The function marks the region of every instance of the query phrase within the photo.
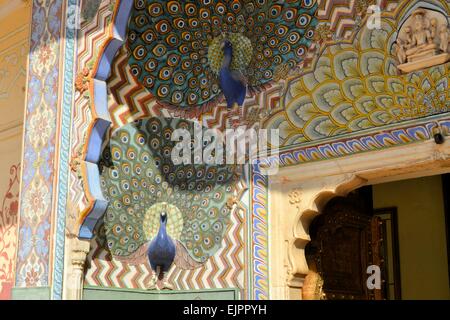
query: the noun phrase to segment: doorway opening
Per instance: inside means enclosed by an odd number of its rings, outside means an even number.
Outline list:
[[[312,240],[306,247],[306,256],[311,275],[307,276],[306,283],[311,277],[321,282],[320,292],[314,292],[314,298],[331,299],[381,300],[420,299],[450,299],[449,278],[449,248],[448,225],[450,205],[450,175],[439,175],[373,185],[354,190],[345,197],[337,197],[329,201],[320,215],[311,223],[309,231]],[[379,273],[379,287],[370,285],[376,283],[377,270]]]

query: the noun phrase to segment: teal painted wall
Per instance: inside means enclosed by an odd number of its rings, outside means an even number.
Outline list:
[[[13,288],[12,293],[12,300],[50,300],[51,295],[50,294],[50,287],[38,287],[34,288]]]
[[[433,176],[416,179],[400,181],[373,186],[374,208],[397,207],[398,211],[398,229],[402,299],[450,299],[448,271],[444,206],[441,176]]]
[[[239,290],[235,289],[207,290],[181,291],[156,291],[136,290],[118,289],[95,287],[85,287],[83,295],[83,300],[239,300]]]

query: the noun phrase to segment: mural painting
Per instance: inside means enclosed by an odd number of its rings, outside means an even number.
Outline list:
[[[13,161],[0,213],[0,298],[11,298],[11,289],[44,289],[48,299],[70,299],[73,282],[80,286],[75,298],[82,298],[83,290],[128,290],[149,294],[186,293],[212,289],[217,296],[232,289],[236,299],[263,300],[274,296],[271,262],[272,220],[270,191],[273,180],[267,168],[286,169],[321,161],[380,151],[432,140],[438,131],[444,138],[450,134],[450,95],[449,2],[445,0],[418,1],[394,0],[167,0],[29,0],[30,35],[14,54],[4,58],[0,50],[0,109],[5,95],[25,96],[22,166]],[[239,155],[229,163],[227,132],[235,133],[232,152]],[[3,75],[13,73],[26,85],[18,86]],[[263,140],[261,133],[277,135],[275,140]],[[286,279],[291,276],[291,261],[286,261]],[[174,154],[183,153],[182,162],[174,162]],[[12,63],[20,58],[29,65]],[[0,134],[5,125],[0,119]],[[258,148],[257,156],[250,151]]]

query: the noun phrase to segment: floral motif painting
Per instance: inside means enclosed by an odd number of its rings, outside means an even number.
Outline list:
[[[7,189],[1,200],[0,215],[0,300],[7,300],[11,298],[11,291],[13,284],[15,257],[17,245],[17,234],[18,212],[19,186],[20,165],[13,165],[10,169],[9,181],[6,181]]]
[[[55,163],[58,126],[58,117],[60,97],[58,93],[60,89],[59,79],[62,73],[60,69],[60,51],[64,44],[61,34],[63,22],[61,18],[63,14],[65,1],[58,0],[48,1],[31,1],[32,6],[30,51],[28,55],[28,88],[25,115],[23,177],[22,175],[19,235],[15,287],[32,287],[45,286],[49,284],[50,265],[51,226],[55,172]]]

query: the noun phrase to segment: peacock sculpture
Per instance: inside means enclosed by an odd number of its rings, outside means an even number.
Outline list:
[[[229,225],[232,206],[230,201],[234,196],[236,183],[239,178],[241,168],[233,165],[174,164],[172,153],[178,151],[177,143],[171,140],[174,130],[183,129],[193,137],[196,129],[194,123],[181,119],[151,118],[137,121],[114,131],[104,149],[100,163],[100,175],[102,191],[109,205],[104,218],[104,229],[107,247],[115,258],[131,264],[149,263],[153,271],[153,278],[148,285],[149,289],[157,288],[158,277],[162,285],[157,289],[172,289],[166,278],[167,273],[173,265],[185,270],[191,270],[203,266],[218,250]],[[206,144],[202,140],[193,138],[189,142],[192,155],[192,163],[201,163],[194,156],[197,150],[203,150]]]
[[[229,40],[225,40],[222,45],[224,53],[224,57],[222,67],[219,73],[219,80],[220,86],[226,98],[228,109],[236,105],[242,106],[244,102],[246,94],[246,85],[244,76],[238,71],[232,71],[231,66],[233,53],[233,49],[232,44]]]
[[[153,288],[156,284],[157,279],[156,275],[163,273],[163,275],[169,271],[174,261],[176,254],[176,248],[175,244],[172,239],[167,233],[167,220],[168,218],[166,210],[168,209],[166,204],[165,207],[161,213],[160,220],[160,227],[157,235],[152,241],[147,249],[147,253],[148,259],[152,269],[155,271],[154,276],[151,283],[149,287]],[[164,282],[164,287],[171,289],[171,286]]]
[[[274,79],[274,75],[295,68],[304,58],[314,36],[314,29],[317,23],[315,16],[318,1],[312,0],[173,0],[135,0],[133,12],[129,23],[127,44],[131,54],[129,61],[132,74],[145,87],[163,104],[180,107],[191,107],[218,104],[224,95],[229,107],[244,102],[246,93],[258,91]]]

